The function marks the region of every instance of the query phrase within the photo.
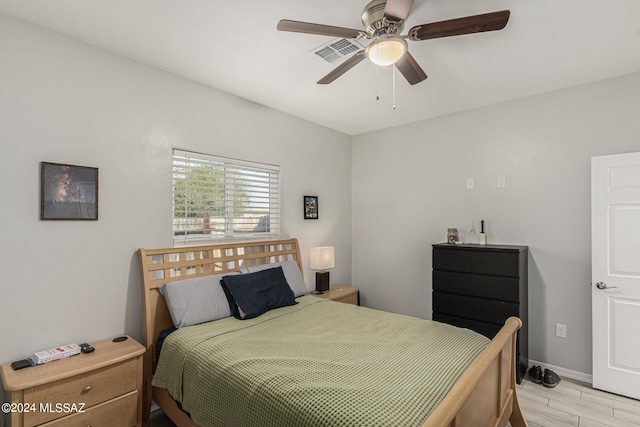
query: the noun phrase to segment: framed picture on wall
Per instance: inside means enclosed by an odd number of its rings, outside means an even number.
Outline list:
[[[41,162],[41,197],[40,220],[98,220],[98,168],[45,162]]]
[[[318,196],[304,196],[304,219],[318,219]]]

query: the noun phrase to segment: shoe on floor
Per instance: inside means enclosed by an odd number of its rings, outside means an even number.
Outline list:
[[[543,381],[543,377],[541,367],[537,365],[533,365],[528,371],[529,377],[531,381],[537,384],[541,384]]]
[[[554,371],[547,369],[544,370],[543,380],[543,384],[545,387],[552,388],[556,387],[561,381],[561,379]]]

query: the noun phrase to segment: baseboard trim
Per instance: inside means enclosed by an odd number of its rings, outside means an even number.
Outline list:
[[[530,366],[535,365],[539,365],[543,369],[549,369],[553,371],[560,376],[590,384],[590,386],[593,382],[592,375],[552,365],[532,360],[529,361]]]

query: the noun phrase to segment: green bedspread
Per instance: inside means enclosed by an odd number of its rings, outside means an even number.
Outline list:
[[[229,318],[177,330],[165,340],[153,382],[154,386],[166,388],[174,399],[180,402],[198,425],[234,427],[333,426],[421,426],[466,368],[488,344],[489,340],[475,332],[439,323],[306,296],[298,298],[299,304],[270,311],[255,319],[241,320]]]

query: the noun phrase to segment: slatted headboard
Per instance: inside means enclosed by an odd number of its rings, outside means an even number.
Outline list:
[[[216,245],[158,249],[149,250],[143,249],[138,250],[140,262],[142,288],[143,328],[143,344],[147,350],[144,359],[144,413],[148,414],[151,401],[151,382],[155,364],[155,345],[161,331],[174,326],[164,299],[157,289],[164,284],[190,278],[238,271],[240,267],[269,264],[282,261],[295,260],[303,273],[299,242],[295,239],[230,244],[224,243]]]

